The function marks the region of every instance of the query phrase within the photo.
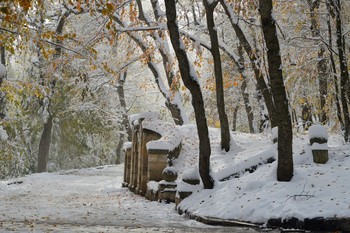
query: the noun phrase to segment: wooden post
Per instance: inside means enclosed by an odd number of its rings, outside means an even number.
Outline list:
[[[146,144],[151,141],[160,139],[162,137],[159,134],[150,130],[142,128],[142,124],[141,123],[140,139],[141,139],[140,143],[139,164],[139,169],[138,190],[138,194],[143,195],[145,195],[147,190],[147,184],[149,180],[148,177],[148,172],[149,168],[148,167],[148,163],[149,157]]]
[[[132,148],[132,144],[131,142],[128,142],[124,143],[123,152],[124,150],[124,177],[122,187],[128,187],[129,183],[130,183],[131,167],[131,162]]]

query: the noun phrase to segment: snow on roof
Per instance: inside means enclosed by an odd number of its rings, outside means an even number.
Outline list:
[[[317,124],[318,125],[314,125],[310,126],[308,133],[309,139],[314,138],[321,138],[328,139],[328,136],[326,128],[324,126]]]
[[[169,152],[174,151],[180,144],[182,140],[182,136],[180,132],[177,128],[175,128],[173,124],[159,120],[151,119],[145,119],[142,123],[142,128],[147,129],[157,133],[161,135],[161,138],[157,140],[148,142],[146,146],[148,151],[149,150],[165,150]]]
[[[6,69],[4,65],[2,64],[0,64],[0,77],[4,77],[6,74]]]

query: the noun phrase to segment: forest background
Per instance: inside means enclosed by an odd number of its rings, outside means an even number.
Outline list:
[[[171,36],[167,30],[167,16],[164,1],[118,0],[59,0],[2,0],[0,4],[0,46],[1,50],[0,89],[0,179],[37,172],[86,167],[122,162],[122,144],[130,138],[128,118],[131,114],[150,110],[160,112],[164,120],[172,121],[177,125],[199,122],[192,105],[193,95],[184,85],[181,70],[182,63],[172,48]],[[277,101],[273,94],[276,89],[270,71],[269,44],[265,33],[261,1],[256,0],[184,1],[176,1],[178,31],[193,69],[192,75],[196,76],[201,90],[207,126],[221,128],[222,134],[221,149],[229,150],[229,142],[224,142],[226,130],[254,133],[270,132],[271,127],[279,125],[278,116],[279,108],[275,109]],[[281,64],[278,68],[285,81],[277,85],[284,90],[291,124],[291,132],[302,132],[314,123],[324,124],[331,132],[342,134],[345,142],[349,141],[350,121],[349,114],[350,86],[348,65],[350,57],[350,2],[337,0],[322,1],[316,0],[300,1],[289,0],[285,1],[272,1],[273,10],[272,19],[276,26]]]

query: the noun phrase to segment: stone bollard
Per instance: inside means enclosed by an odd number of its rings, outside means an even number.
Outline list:
[[[164,179],[159,182],[159,187],[158,200],[161,201],[171,202],[175,202],[176,191],[177,183],[175,182],[178,176],[177,170],[173,167],[167,167],[163,170],[162,174],[163,178]]]
[[[313,156],[313,160],[315,163],[324,164],[328,161],[328,146],[327,141],[328,143],[328,135],[326,130],[323,126],[319,125],[314,125],[309,128],[309,130],[308,134]]]

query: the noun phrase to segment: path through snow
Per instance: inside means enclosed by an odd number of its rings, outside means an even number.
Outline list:
[[[53,173],[42,173],[0,182],[0,232],[118,232],[214,232],[256,232],[250,229],[208,226],[178,215],[174,209],[174,204],[167,204],[149,201],[130,192],[126,188],[121,188],[123,165],[76,170],[72,170]]]

